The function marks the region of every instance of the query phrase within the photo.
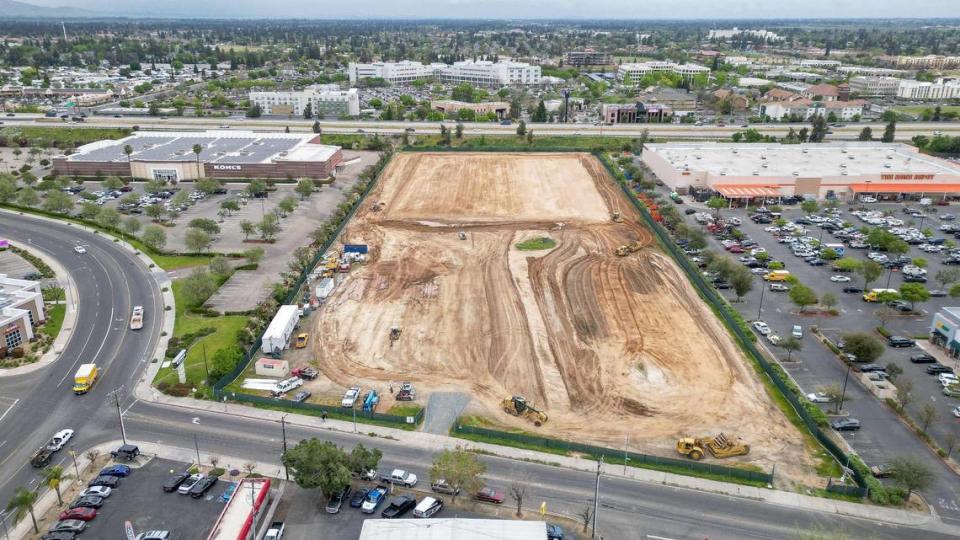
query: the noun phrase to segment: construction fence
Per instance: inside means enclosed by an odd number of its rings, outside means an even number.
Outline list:
[[[312,415],[348,421],[355,419],[362,421],[368,419],[390,424],[419,425],[423,420],[425,413],[425,408],[421,408],[414,416],[403,416],[373,412],[301,402],[234,392],[223,392],[224,396],[233,401],[287,409],[300,410]]]
[[[801,419],[815,439],[841,464],[849,463],[849,457],[817,424],[766,358],[755,346],[752,339],[744,331],[728,303],[706,281],[699,270],[681,251],[665,228],[653,219],[649,212],[632,191],[622,175],[612,167],[608,159],[599,153],[595,156],[601,161],[641,215],[649,228],[654,232],[659,242],[683,270],[702,298],[714,308],[743,349],[758,364]],[[866,480],[861,473],[854,468],[851,473],[858,487],[835,485],[831,483],[831,491],[851,495],[864,497],[868,495]]]

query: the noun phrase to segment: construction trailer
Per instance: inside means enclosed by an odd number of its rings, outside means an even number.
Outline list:
[[[316,298],[320,300],[326,299],[333,291],[335,287],[335,281],[331,278],[323,278],[320,282],[315,288]]]
[[[281,352],[289,347],[291,338],[299,320],[300,311],[297,305],[282,305],[272,320],[262,338],[262,350],[264,354],[271,355],[279,355]]]

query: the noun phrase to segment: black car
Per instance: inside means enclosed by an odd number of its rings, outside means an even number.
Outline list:
[[[326,512],[333,514],[340,512],[343,502],[349,500],[351,491],[351,486],[347,485],[341,492],[335,493],[330,497],[325,508]]]
[[[139,448],[135,445],[125,444],[127,445],[123,445],[116,450],[111,452],[111,456],[115,459],[124,459],[129,461],[139,456],[140,452]]]
[[[76,534],[71,531],[52,531],[45,534],[41,537],[41,540],[73,540],[76,538]]]
[[[401,495],[393,500],[388,507],[381,512],[381,517],[388,519],[398,518],[416,507],[417,501],[413,496],[407,495]]]
[[[92,480],[88,483],[88,487],[100,486],[109,487],[112,489],[118,487],[120,482],[120,478],[115,476],[99,476]]]
[[[906,347],[913,347],[916,345],[915,341],[909,338],[904,337],[900,336],[890,336],[888,339],[888,345],[895,348]]]
[[[919,354],[910,356],[910,362],[917,364],[933,364],[937,362],[934,357],[926,353]]]
[[[688,208],[683,212],[687,215],[690,215],[696,213],[697,211],[696,209],[692,208]]]
[[[872,363],[864,364],[856,367],[857,370],[864,373],[877,372],[886,372],[886,369],[882,366]]]
[[[855,293],[860,294],[864,292],[863,288],[856,286],[846,286],[848,287],[843,287],[842,291],[845,293]]]
[[[807,262],[812,266],[821,266],[825,265],[825,263],[822,259],[816,258],[809,261]]]
[[[907,302],[896,300],[894,301],[888,302],[888,306],[896,311],[905,313],[910,311],[911,313],[912,309]]]
[[[369,488],[358,488],[353,494],[349,501],[349,506],[352,508],[360,508],[369,492]]]
[[[189,494],[192,498],[199,499],[218,482],[218,477],[212,476],[205,476],[190,489]]]
[[[163,485],[163,492],[172,492],[176,491],[179,487],[191,474],[187,472],[182,472],[168,478]]]
[[[831,422],[831,426],[834,430],[839,431],[857,431],[860,429],[861,425],[859,420],[852,418],[845,418],[843,419],[838,419]]]
[[[79,497],[70,504],[69,507],[71,509],[83,507],[90,508],[99,508],[103,505],[104,499],[103,497],[90,495],[90,496]]]
[[[948,265],[960,265],[960,258],[951,256],[943,260],[943,264]]]
[[[932,375],[944,373],[953,373],[954,371],[953,369],[947,366],[937,363],[929,365],[926,369],[926,373]]]
[[[725,281],[718,281],[713,284],[716,289],[730,289],[730,286],[731,287],[729,283]]]

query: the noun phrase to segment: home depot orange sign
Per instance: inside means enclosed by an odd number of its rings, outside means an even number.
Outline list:
[[[934,174],[881,174],[881,181],[898,180],[934,180]]]

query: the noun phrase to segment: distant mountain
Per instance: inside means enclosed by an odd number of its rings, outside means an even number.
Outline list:
[[[51,7],[39,6],[23,2],[12,0],[0,0],[0,12],[4,17],[23,18],[70,18],[93,17],[102,16],[102,14],[87,10],[67,6]]]

